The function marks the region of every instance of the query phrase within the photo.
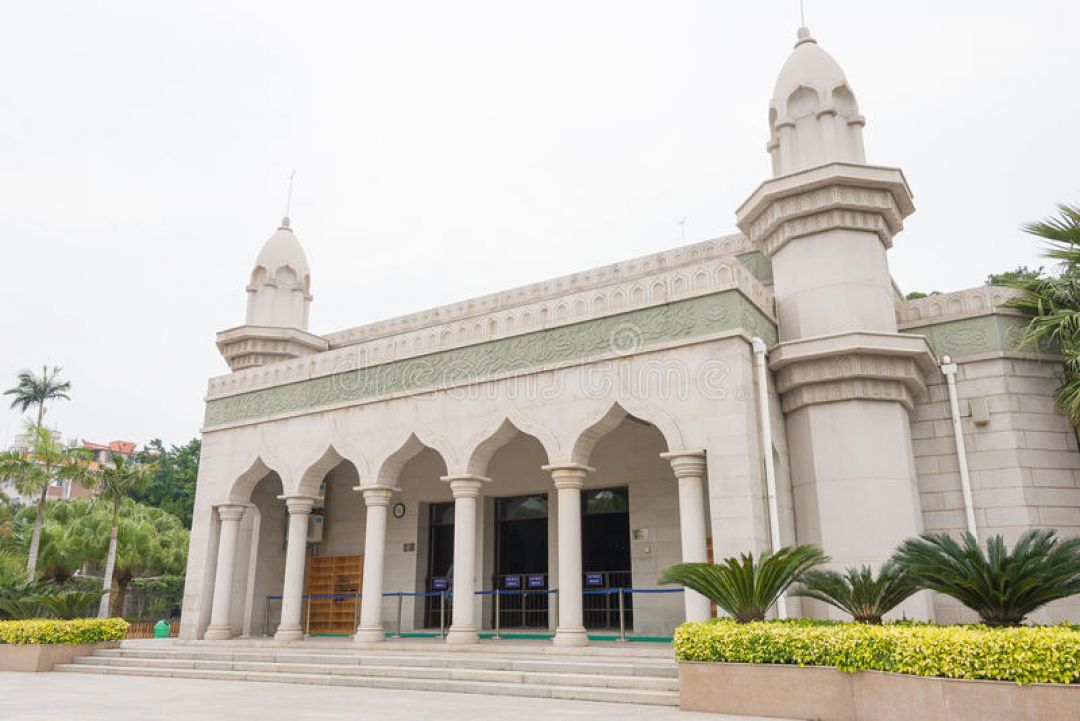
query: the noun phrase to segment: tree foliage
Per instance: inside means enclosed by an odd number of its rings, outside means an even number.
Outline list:
[[[16,377],[16,386],[4,391],[4,395],[14,396],[10,407],[24,413],[33,408],[37,409],[36,425],[41,426],[48,401],[57,399],[70,400],[71,383],[60,379],[61,368],[55,365],[50,372],[48,366],[43,366],[41,376],[37,376],[29,369],[21,370]]]
[[[1032,269],[1022,265],[1011,271],[1007,271],[1002,273],[993,273],[987,276],[985,281],[985,285],[990,286],[1014,286],[1020,283],[1037,280],[1044,277],[1044,267],[1040,266],[1036,269]]]
[[[1034,350],[1054,349],[1063,356],[1062,384],[1057,393],[1058,406],[1067,414],[1075,425],[1080,425],[1080,205],[1071,206],[1063,204],[1058,207],[1060,215],[1023,226],[1025,231],[1047,241],[1046,257],[1060,263],[1059,274],[1051,276],[1016,277],[1008,281],[1008,285],[1021,291],[1020,296],[1006,304],[1032,316],[1018,347]]]
[[[827,556],[818,548],[808,545],[781,548],[775,553],[764,551],[755,559],[752,554],[743,554],[738,558],[730,557],[718,564],[702,563],[682,563],[665,568],[659,579],[659,584],[678,584],[702,594],[741,623],[763,620],[768,610],[784,592],[808,570],[828,560]]]
[[[195,488],[202,441],[197,438],[179,446],[173,445],[167,448],[161,440],[153,439],[135,458],[142,463],[156,463],[156,471],[147,485],[131,494],[132,499],[144,504],[164,509],[180,518],[187,529],[191,527],[194,504]]]
[[[1052,529],[1032,529],[1022,535],[1010,551],[999,534],[987,539],[985,553],[974,536],[967,532],[960,542],[946,534],[926,533],[919,537],[905,540],[897,550],[896,561],[916,586],[951,596],[976,612],[987,626],[1017,626],[1029,614],[1048,603],[1080,592],[1080,536],[1060,541]]]
[[[870,567],[846,568],[843,573],[831,570],[809,570],[801,578],[804,587],[795,591],[794,595],[808,597],[831,605],[852,615],[856,622],[880,624],[883,616],[917,591],[905,572],[895,563],[890,561],[883,565],[876,576]]]

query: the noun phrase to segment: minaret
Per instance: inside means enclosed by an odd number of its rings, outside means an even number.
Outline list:
[[[781,343],[770,352],[770,364],[785,415],[799,542],[819,544],[838,566],[881,565],[903,539],[920,533],[922,522],[909,426],[915,397],[925,390],[924,374],[934,372],[935,362],[924,337],[897,333],[895,295],[886,255],[906,216],[913,212],[912,194],[900,169],[866,165],[862,137],[865,122],[843,70],[803,27],[794,49],[780,72],[769,109],[769,149],[774,177],[763,183],[737,211],[738,227],[771,258]],[[924,593],[901,607],[907,617],[928,618],[931,611]]]
[[[218,334],[217,345],[233,371],[267,364],[320,352],[327,349],[326,339],[307,333],[311,300],[310,273],[304,252],[290,225],[289,217],[285,217],[278,228],[265,243],[258,256],[247,286],[247,304],[245,325]]]

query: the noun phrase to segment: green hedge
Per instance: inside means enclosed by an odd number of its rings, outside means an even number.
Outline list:
[[[0,644],[53,644],[76,645],[121,640],[125,637],[129,624],[121,618],[84,618],[71,620],[37,619],[10,621],[0,621]]]
[[[739,624],[727,618],[704,623],[685,623],[674,634],[675,655],[679,660],[691,661],[784,664],[833,667],[848,672],[871,670],[945,678],[1005,680],[1021,683],[1080,683],[1080,631],[1074,626],[991,628],[980,626],[939,626],[909,623],[874,625],[801,619],[781,622],[758,622]]]

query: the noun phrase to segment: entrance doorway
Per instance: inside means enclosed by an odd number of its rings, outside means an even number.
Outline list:
[[[449,623],[453,566],[454,532],[454,502],[434,503],[429,506],[428,567],[425,588],[426,592],[436,594],[425,597],[424,627],[429,628],[438,628]]]
[[[496,499],[495,574],[492,587],[499,592],[497,608],[493,603],[492,614],[497,614],[498,628],[547,628],[549,603],[548,584],[548,499],[543,493],[523,496]]]
[[[584,490],[582,506],[582,546],[584,577],[584,623],[587,629],[619,629],[619,593],[604,592],[613,589],[631,588],[632,583],[630,548],[629,493],[627,487]],[[629,631],[633,626],[633,593],[622,593],[625,626]]]

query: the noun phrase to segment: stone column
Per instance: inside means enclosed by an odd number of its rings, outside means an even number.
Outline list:
[[[387,510],[395,488],[387,486],[368,486],[355,489],[362,491],[366,509],[363,580],[361,592],[361,602],[360,621],[354,637],[357,642],[381,642],[386,638],[382,619],[382,602],[387,516]]]
[[[239,526],[245,510],[243,505],[230,504],[219,506],[217,510],[221,522],[210,625],[204,635],[205,640],[224,640],[232,637],[229,619]]]
[[[454,551],[452,601],[452,619],[446,642],[450,644],[467,644],[479,642],[478,631],[475,620],[475,602],[476,530],[477,502],[482,486],[491,479],[474,475],[444,476],[443,480],[450,484],[455,502],[454,533]]]
[[[274,638],[279,641],[301,640],[305,636],[302,624],[303,593],[305,573],[307,537],[310,513],[314,505],[314,499],[306,496],[290,496],[285,498],[289,516],[287,546],[280,623]]]
[[[558,466],[544,466],[544,470],[551,473],[557,492],[558,518],[558,567],[559,571],[558,608],[558,618],[554,641],[556,646],[582,646],[588,644],[588,638],[583,623],[583,611],[581,503],[581,491],[586,475],[595,469],[581,464],[569,464]]]
[[[706,519],[703,492],[703,482],[706,467],[704,450],[664,453],[660,456],[670,462],[678,483],[682,562],[707,562],[707,544]],[[686,589],[684,595],[686,621],[705,621],[711,617],[711,605],[707,598],[696,592]]]

